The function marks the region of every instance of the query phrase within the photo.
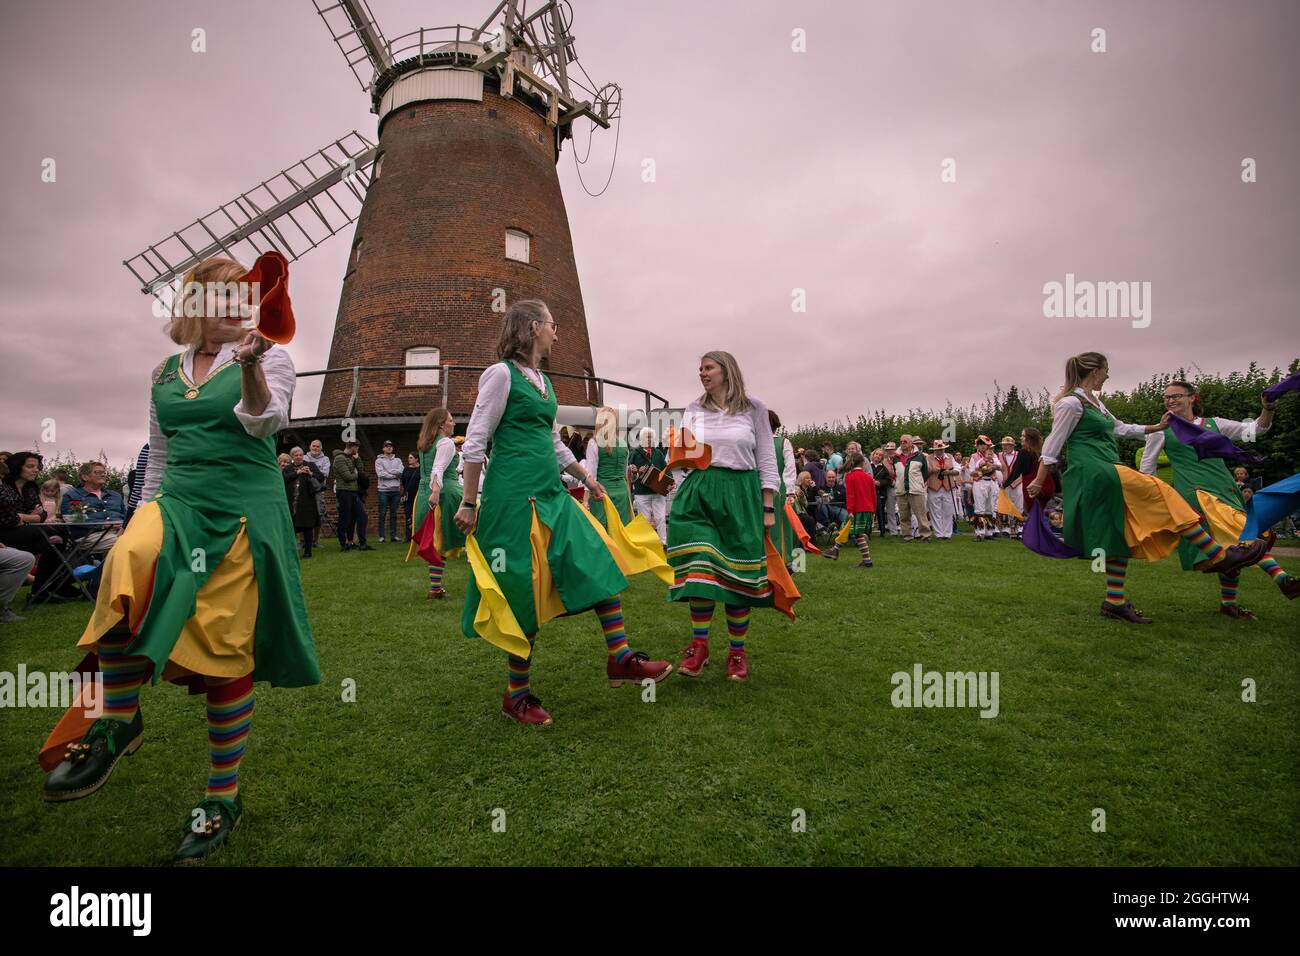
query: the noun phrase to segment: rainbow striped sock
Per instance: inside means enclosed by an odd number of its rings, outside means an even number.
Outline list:
[[[224,797],[232,800],[238,795],[238,772],[249,735],[254,707],[254,694],[252,674],[228,683],[209,687],[207,693],[207,716],[211,766],[206,791],[207,797]]]
[[[429,564],[429,591],[432,593],[442,591],[443,565]]]
[[[1203,557],[1212,562],[1218,562],[1224,548],[1214,542],[1213,538],[1207,533],[1203,526],[1198,525],[1194,528],[1183,532],[1182,537],[1197,548]]]
[[[620,663],[631,654],[624,628],[624,620],[620,599],[615,597],[598,604],[594,608],[600,621],[609,655],[616,663]]]
[[[860,555],[863,560],[870,560],[871,557],[868,536],[864,534],[860,534],[855,537],[855,542],[857,545]]]
[[[139,711],[139,690],[146,678],[149,662],[148,658],[141,656],[129,656],[124,652],[131,639],[130,633],[123,635],[104,636],[98,643],[98,654],[103,682],[103,711],[102,716],[130,723]]]
[[[1236,606],[1238,602],[1237,599],[1239,580],[1239,575],[1230,576],[1219,574],[1221,606]]]
[[[531,693],[530,682],[531,653],[534,640],[530,637],[530,655],[528,659],[520,658],[513,655],[508,655],[508,692],[512,701],[516,700]]]
[[[743,651],[745,646],[745,639],[749,625],[750,611],[749,606],[741,606],[726,604],[725,609],[731,651]]]
[[[1128,562],[1127,558],[1106,558],[1106,602],[1116,606],[1121,606],[1125,604],[1125,581]]]
[[[1272,555],[1271,552],[1265,554],[1258,565],[1270,578],[1280,588],[1287,583],[1290,577]]]
[[[690,614],[692,629],[692,641],[707,643],[711,624],[715,608],[715,602],[711,600],[698,598],[689,598]]]

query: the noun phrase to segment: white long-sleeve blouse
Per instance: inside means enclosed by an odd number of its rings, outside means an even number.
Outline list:
[[[1083,403],[1088,402],[1115,422],[1115,433],[1118,437],[1146,438],[1145,426],[1121,422],[1112,415],[1098,396],[1091,400],[1081,388],[1077,388],[1069,395],[1064,396],[1053,405],[1052,429],[1044,443],[1041,459],[1046,464],[1057,464],[1069,438],[1084,413]]]

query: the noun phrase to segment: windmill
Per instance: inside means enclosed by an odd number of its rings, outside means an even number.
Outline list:
[[[591,405],[600,398],[594,372],[568,222],[556,169],[562,146],[580,119],[605,129],[620,121],[621,89],[614,83],[597,87],[577,61],[568,0],[502,0],[480,25],[420,29],[388,41],[364,0],[312,1],[377,116],[376,142],[354,130],[126,260],[142,291],[169,303],[186,271],[206,257],[224,254],[247,264],[264,251],[277,250],[292,262],[355,222],[327,370],[305,374],[325,376],[316,418],[294,420],[294,439],[337,437],[338,424],[356,419],[365,449],[367,425],[384,426],[385,437],[409,434],[429,408],[442,403],[463,423],[472,407],[478,372],[460,370],[454,387],[448,365],[484,366],[494,361],[495,337],[506,302],[538,297],[548,302],[562,330],[549,366],[561,403]]]

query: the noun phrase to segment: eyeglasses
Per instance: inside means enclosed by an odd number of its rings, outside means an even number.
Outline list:
[[[1165,394],[1163,398],[1165,402],[1175,401],[1184,398],[1192,397],[1192,393],[1177,393],[1173,394]]]

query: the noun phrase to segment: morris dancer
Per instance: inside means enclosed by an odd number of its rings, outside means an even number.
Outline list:
[[[1246,524],[1246,506],[1237,485],[1222,458],[1210,457],[1202,459],[1169,428],[1148,435],[1140,466],[1142,473],[1155,475],[1160,453],[1164,451],[1173,469],[1173,486],[1201,519],[1202,526],[1219,546],[1229,546],[1240,539]],[[1169,414],[1224,436],[1232,442],[1252,442],[1271,428],[1276,404],[1265,399],[1259,416],[1251,423],[1216,417],[1203,417],[1200,397],[1190,382],[1172,381],[1164,388],[1164,401]],[[1253,620],[1256,616],[1238,603],[1239,574],[1220,574],[1220,613],[1233,618]],[[1290,577],[1270,553],[1266,551],[1258,565],[1290,600],[1300,595],[1300,577]],[[1186,542],[1180,542],[1178,553],[1183,570],[1194,570],[1202,559],[1201,554]]]
[[[480,636],[508,653],[508,686],[502,697],[502,713],[522,725],[549,726],[553,720],[530,689],[530,671],[536,634],[543,624],[558,616],[594,610],[600,621],[607,649],[607,677],[614,688],[648,678],[658,682],[671,673],[672,664],[629,649],[619,594],[627,585],[626,573],[666,569],[661,552],[632,552],[619,543],[563,488],[559,468],[581,481],[597,500],[607,492],[562,443],[555,425],[557,401],[550,379],[537,369],[557,339],[558,326],[543,301],[515,301],[505,316],[495,352],[500,360],[483,372],[464,444],[463,498],[454,520],[465,535],[471,574],[460,625],[465,636]],[[494,452],[483,490],[481,507],[476,511],[482,465],[489,439]]]
[[[1064,544],[1086,558],[1104,556],[1108,586],[1100,611],[1102,617],[1137,624],[1152,623],[1125,598],[1127,563],[1132,556],[1152,561],[1165,558],[1184,540],[1199,554],[1202,569],[1230,576],[1240,568],[1258,562],[1268,549],[1264,540],[1225,547],[1216,543],[1193,511],[1172,487],[1153,477],[1119,464],[1116,436],[1134,438],[1164,429],[1169,414],[1158,424],[1145,426],[1122,423],[1109,413],[1098,394],[1109,373],[1106,357],[1091,351],[1068,359],[1064,386],[1054,399],[1052,430],[1045,443],[1037,475],[1027,490],[1032,498],[1040,495],[1049,466],[1058,462],[1063,449],[1068,454],[1069,466],[1063,477]]]
[[[294,533],[275,449],[275,434],[286,426],[296,377],[290,356],[262,335],[275,320],[287,341],[294,325],[286,291],[276,304],[263,295],[259,328],[247,329],[241,311],[247,304],[227,298],[230,288],[264,280],[266,255],[251,272],[228,258],[207,259],[188,272],[167,334],[184,349],[155,367],[149,408],[150,452],[141,505],[105,561],[95,607],[78,644],[95,651],[104,682],[103,715],[91,723],[79,705],[64,715],[42,752],[42,765],[50,770],[42,796],[52,802],[90,797],[105,784],[122,757],[137,752],[144,738],[138,694],[145,681],[165,679],[205,694],[211,766],[204,796],[186,817],[176,862],[194,863],[222,847],[243,818],[238,771],[251,728],[255,680],[287,688],[314,685],[321,681],[303,597]],[[203,315],[186,314],[192,290],[206,290]]]

